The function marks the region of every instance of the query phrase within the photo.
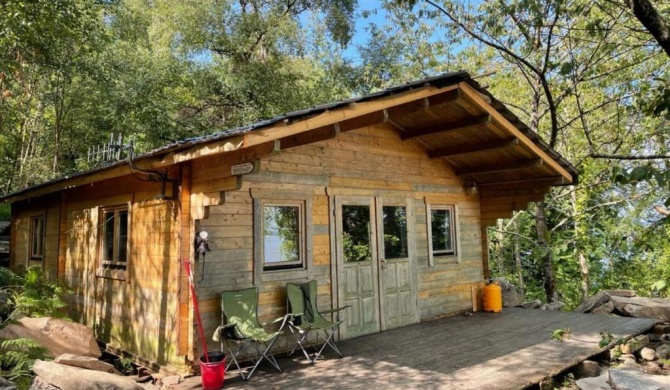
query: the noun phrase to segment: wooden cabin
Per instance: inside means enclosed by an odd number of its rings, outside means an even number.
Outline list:
[[[477,292],[489,274],[486,227],[535,201],[541,201],[552,186],[575,183],[576,169],[550,148],[465,72],[453,72],[360,97],[287,114],[242,128],[182,141],[141,155],[22,190],[0,199],[12,204],[11,267],[39,265],[51,276],[67,283],[74,292],[69,298],[71,318],[93,328],[98,338],[113,349],[129,352],[145,363],[153,363],[172,370],[187,371],[200,354],[187,278],[180,259],[195,259],[194,244],[198,231],[207,231],[210,251],[193,263],[200,310],[208,337],[220,322],[220,292],[254,286],[260,289],[259,315],[266,320],[286,313],[285,283],[317,279],[320,308],[349,306],[338,338],[347,339],[472,309]]]

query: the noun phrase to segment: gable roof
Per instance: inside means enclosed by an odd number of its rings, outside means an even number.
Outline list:
[[[499,182],[501,171],[527,171],[528,175],[521,175],[522,179],[501,180],[514,185],[528,176],[531,182],[542,179],[549,185],[562,185],[575,183],[577,176],[576,169],[565,159],[552,149],[534,132],[463,70],[430,77],[365,95],[288,113],[242,127],[174,142],[134,157],[134,161],[141,168],[156,169],[207,155],[234,151],[253,147],[274,150],[280,142],[283,149],[334,137],[340,132],[387,121],[399,132],[402,139],[416,139],[427,147],[431,158],[443,158],[457,167],[458,174],[473,184],[485,185]],[[0,202],[12,202],[130,173],[127,161],[121,161],[58,178],[0,197]],[[473,156],[504,149],[508,161],[499,161],[503,154],[490,155],[488,166],[474,167],[464,163]],[[463,138],[463,133],[470,141],[460,144],[453,142]],[[510,150],[518,152],[514,158],[509,157]],[[487,179],[487,175],[497,177],[494,181]],[[451,138],[445,133],[460,134]],[[449,102],[456,102],[457,106],[451,107]]]

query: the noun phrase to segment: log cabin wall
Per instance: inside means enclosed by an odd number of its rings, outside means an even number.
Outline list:
[[[12,243],[10,255],[10,268],[16,269],[32,266],[41,266],[48,277],[54,279],[58,278],[58,263],[60,216],[60,195],[56,193],[36,199],[15,203],[12,208],[12,216],[11,237]],[[35,237],[31,237],[35,227],[31,227],[35,219],[43,220],[43,249],[38,251],[41,255],[35,254],[31,246]]]
[[[260,159],[257,172],[244,175],[239,179],[230,176],[230,165],[241,162],[226,154],[198,159],[192,162],[192,212],[198,228],[208,231],[212,252],[207,254],[204,275],[198,290],[205,331],[209,335],[220,322],[220,293],[225,290],[239,289],[258,285],[260,292],[259,316],[262,322],[286,313],[285,283],[317,279],[319,287],[319,308],[328,309],[336,302],[333,250],[331,197],[336,196],[379,196],[410,200],[411,210],[410,217],[414,223],[414,243],[416,251],[419,317],[422,319],[472,309],[472,287],[482,286],[483,276],[479,196],[454,175],[453,170],[441,160],[428,158],[424,149],[416,140],[402,141],[395,130],[382,124],[340,134],[337,138],[280,151]],[[260,279],[254,268],[254,199],[289,199],[303,196],[307,200],[310,235],[308,272],[296,271],[271,280]],[[458,213],[458,256],[436,257],[429,262],[426,203],[455,205]],[[211,343],[208,348],[218,348],[218,344]]]
[[[185,362],[177,356],[180,233],[179,204],[174,201],[154,199],[160,192],[160,183],[141,181],[131,175],[120,178],[102,181],[69,191],[66,202],[67,219],[62,223],[68,228],[61,233],[64,244],[62,279],[72,288],[73,293],[69,298],[71,319],[92,327],[97,338],[107,343],[109,348],[130,352],[144,363],[171,367],[175,370],[182,370]],[[104,220],[102,209],[111,206],[128,206],[129,224],[129,250],[125,272],[110,274],[101,269],[101,237]]]

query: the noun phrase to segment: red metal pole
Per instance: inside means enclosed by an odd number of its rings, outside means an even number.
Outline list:
[[[206,342],[200,314],[199,309],[197,296],[195,290],[193,279],[191,272],[190,262],[188,259],[184,259],[183,262],[188,276],[191,294],[192,299],[194,306],[197,322],[199,333],[204,354],[206,363],[209,363],[209,357],[207,349]]]

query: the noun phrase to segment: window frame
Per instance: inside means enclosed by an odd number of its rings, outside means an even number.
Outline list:
[[[265,215],[265,209],[268,207],[298,207],[298,260],[290,261],[266,262],[265,249],[265,224],[260,225],[259,247],[260,245],[260,256],[263,272],[268,272],[280,270],[305,269],[305,263],[305,202],[297,200],[275,201],[268,200],[266,201],[262,200],[260,209],[261,213],[260,221],[264,221]],[[281,263],[279,264],[272,264],[274,263]]]
[[[44,261],[45,252],[46,236],[46,218],[44,214],[36,215],[30,218],[30,226],[29,253],[29,261]],[[41,233],[39,237],[36,237],[35,223],[41,223]],[[41,243],[40,247],[41,253],[34,253],[36,238]]]
[[[454,260],[458,263],[461,263],[459,233],[459,227],[458,206],[451,204],[436,204],[426,203],[426,213],[427,233],[429,266],[434,266],[437,259],[440,263],[445,262],[453,262]],[[451,251],[447,250],[443,250],[435,251],[433,247],[432,220],[432,212],[435,210],[447,210],[450,212],[451,240],[453,248]]]
[[[122,204],[120,205],[99,207],[99,226],[98,253],[99,265],[95,276],[112,279],[126,280],[131,254],[131,204]],[[127,214],[126,225],[126,260],[122,261],[118,259],[119,251],[120,225],[119,213],[125,211]],[[113,253],[112,260],[106,259],[106,251],[107,227],[105,214],[114,212],[114,232],[112,236],[113,244]]]
[[[277,190],[253,188],[249,191],[253,200],[253,240],[254,244],[253,259],[254,278],[253,284],[257,286],[266,282],[278,282],[300,278],[311,278],[313,263],[313,244],[312,197],[303,192],[286,190],[281,192],[281,197],[277,196]],[[290,267],[272,267],[265,269],[264,264],[264,243],[263,228],[264,216],[263,209],[264,205],[280,206],[285,205],[290,206],[302,203],[301,224],[302,228],[301,235],[301,265]]]

